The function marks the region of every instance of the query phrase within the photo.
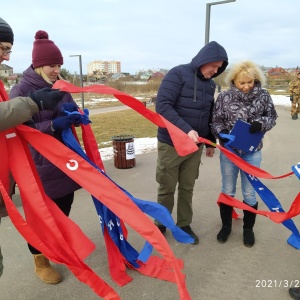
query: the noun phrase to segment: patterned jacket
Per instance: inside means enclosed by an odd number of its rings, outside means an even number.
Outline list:
[[[247,95],[238,89],[232,84],[229,90],[220,93],[214,105],[213,112],[212,122],[211,126],[213,134],[217,137],[222,130],[227,130],[229,133],[238,119],[248,122],[257,121],[262,124],[262,131],[270,131],[276,124],[277,114],[270,94],[265,90],[261,88],[261,84],[257,82],[252,90]],[[257,149],[260,150],[263,146],[263,142],[261,142]]]

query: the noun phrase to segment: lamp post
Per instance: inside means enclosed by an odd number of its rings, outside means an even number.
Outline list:
[[[226,1],[221,1],[209,3],[206,4],[206,18],[205,35],[205,45],[209,43],[209,39],[210,23],[210,14],[211,6],[213,5],[224,4],[232,2],[234,2],[237,0],[228,0]]]
[[[83,87],[83,83],[82,68],[82,62],[81,55],[70,55],[70,57],[79,57],[79,61],[80,75],[80,83],[81,87]],[[82,111],[84,108],[84,96],[82,92],[81,94],[81,99]]]

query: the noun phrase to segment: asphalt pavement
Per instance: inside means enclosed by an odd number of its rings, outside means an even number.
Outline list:
[[[201,239],[199,245],[181,244],[174,240],[170,232],[166,233],[166,238],[175,255],[183,260],[187,288],[193,300],[212,300],[216,299],[231,300],[248,300],[256,299],[277,300],[290,299],[288,292],[289,286],[300,285],[300,252],[286,242],[291,232],[281,224],[274,223],[266,217],[258,216],[254,229],[256,242],[253,248],[247,248],[243,245],[242,234],[242,219],[234,220],[232,232],[226,244],[219,244],[216,239],[221,223],[216,202],[220,193],[221,181],[219,166],[219,149],[213,158],[208,158],[203,155],[199,178],[196,183],[193,200],[194,214],[192,227]],[[63,274],[64,280],[58,285],[46,285],[34,273],[33,259],[24,240],[7,217],[2,219],[0,239],[5,265],[4,272],[0,280],[0,300],[54,300],[58,299],[73,300],[89,300],[100,299],[88,286],[82,283],[63,265],[54,265]],[[77,223],[91,240],[96,244],[97,248],[85,261],[96,273],[115,289],[123,300],[170,300],[179,299],[177,288],[175,284],[144,276],[130,269],[128,273],[134,281],[122,287],[117,286],[110,278],[104,241],[91,197],[85,190],[79,190],[76,195],[70,217]],[[289,109],[283,107],[277,107],[279,116],[276,127],[265,135],[263,153],[263,160],[261,168],[276,176],[291,172],[291,166],[300,161],[299,148],[299,136],[300,120],[291,120]],[[117,183],[138,198],[152,201],[156,201],[157,184],[155,180],[155,168],[157,152],[136,156],[136,167],[129,169],[116,169],[113,160],[104,161],[107,174]],[[290,205],[299,192],[299,181],[295,175],[282,179],[262,181],[276,195],[285,210],[289,209]],[[129,227],[129,242],[140,251],[144,240]],[[12,197],[18,208],[22,212],[21,200],[18,192]],[[268,210],[261,200],[259,198],[259,209]],[[300,217],[296,216],[293,220],[300,229]],[[240,184],[235,198],[241,199]],[[173,216],[177,216],[175,210]]]
[[[116,106],[103,108],[99,108],[89,109],[89,115],[93,115],[105,113],[109,112],[113,112],[129,109],[131,108],[125,105],[119,105],[121,106]]]

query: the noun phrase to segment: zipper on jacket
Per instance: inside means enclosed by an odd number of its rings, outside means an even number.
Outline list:
[[[197,101],[196,96],[197,98],[197,71],[195,71],[194,79],[195,77],[194,82],[194,92],[193,103],[196,103]]]

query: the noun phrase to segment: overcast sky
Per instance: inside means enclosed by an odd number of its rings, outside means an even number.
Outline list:
[[[114,60],[121,61],[122,72],[128,72],[132,74],[141,69],[153,69],[164,68],[169,69],[176,65],[189,62],[205,44],[206,3],[218,1],[184,0],[88,0],[84,1],[64,0],[43,1],[39,0],[14,0],[1,3],[0,16],[10,24],[15,34],[15,42],[11,59],[7,64],[14,68],[14,72],[23,72],[31,63],[31,54],[35,31],[40,30],[45,30],[60,49],[64,57],[64,68],[71,72],[79,72],[79,59],[70,55],[82,54],[83,74],[86,74],[86,67],[89,62],[96,60]],[[278,66],[287,68],[300,66],[300,0],[237,0],[235,2],[211,6],[210,33],[210,41],[214,40],[221,44],[227,51],[230,63],[250,59],[261,65],[273,67]]]

